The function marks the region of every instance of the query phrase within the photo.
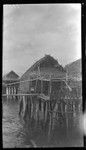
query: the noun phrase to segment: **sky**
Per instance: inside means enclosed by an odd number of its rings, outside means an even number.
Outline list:
[[[65,65],[78,59],[81,58],[81,4],[64,4],[60,3],[62,4],[26,4],[4,5],[3,18],[3,74],[7,73],[12,70],[16,72],[17,74],[21,76],[26,70],[38,60],[43,57],[47,54],[51,55],[53,57],[58,60],[59,64],[60,64],[64,67]]]

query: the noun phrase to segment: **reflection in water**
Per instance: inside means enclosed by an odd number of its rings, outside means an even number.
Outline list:
[[[39,146],[39,147],[54,146],[58,147],[63,146],[83,146],[83,136],[79,134],[79,132],[74,130],[74,128],[69,134],[66,140],[65,136],[66,138],[66,133],[65,129],[59,129],[54,131],[52,137],[51,136],[51,141],[48,143],[46,134],[40,133],[42,132],[34,133],[31,137],[29,133],[30,130],[29,129],[27,133],[27,129],[26,126],[23,121],[20,120],[18,114],[19,109],[19,104],[14,102],[15,103],[8,103],[7,105],[6,101],[4,104],[3,102],[3,147],[7,148],[10,147],[10,148],[15,147],[35,147]]]

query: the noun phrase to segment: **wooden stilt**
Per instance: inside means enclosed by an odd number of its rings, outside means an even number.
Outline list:
[[[9,87],[9,94],[11,94],[11,87]],[[11,96],[9,96],[9,97],[11,101]]]
[[[15,87],[13,85],[13,95],[15,92],[15,88],[14,90]],[[15,101],[15,96],[13,96],[13,97]]]
[[[36,102],[36,124],[37,126],[38,116],[38,102]]]
[[[75,127],[75,122],[76,116],[75,107],[75,103],[73,101],[73,115],[74,125]]]
[[[33,115],[33,105],[32,96],[30,96],[31,100],[31,119]]]
[[[50,111],[49,114],[49,125],[48,136],[48,140],[50,140],[51,136],[52,123],[52,115]],[[49,103],[49,111],[50,109],[50,101]]]
[[[49,125],[48,136],[48,140],[50,140],[51,136],[52,123],[52,118],[50,117],[52,117],[50,112],[50,116]]]
[[[26,105],[25,96],[23,96],[23,117],[25,115],[25,111]]]
[[[41,101],[41,106],[42,118],[43,121],[44,117],[44,113],[43,106],[43,104],[44,106],[43,101]]]
[[[37,91],[37,81],[39,80],[36,80],[35,90],[35,94]]]
[[[6,91],[7,97],[7,104],[8,102],[8,97],[9,91],[8,87],[6,87]]]
[[[39,123],[39,100],[38,102],[38,108],[37,119],[38,125]]]
[[[43,81],[41,79],[41,95],[43,92]]]
[[[75,103],[73,101],[73,117],[75,117]]]
[[[49,97],[51,94],[51,89],[52,91],[51,83],[52,85],[51,79],[51,75],[50,77],[50,86]]]
[[[47,114],[47,102],[45,102],[45,107],[44,118],[44,122],[46,122]]]
[[[61,112],[63,116],[63,103],[61,101]]]
[[[56,117],[58,121],[58,103],[56,103],[57,109]]]
[[[55,126],[55,121],[58,120],[58,104],[57,102],[54,108],[53,116],[52,129],[53,131]]]
[[[14,91],[13,86],[11,87],[10,88],[12,92],[13,95],[14,93]],[[14,96],[10,97],[13,99],[11,100],[14,100]]]
[[[50,100],[49,103],[49,109],[48,107],[49,111],[49,121],[48,134],[48,139],[50,139],[51,128],[52,124],[52,120],[50,110],[51,110],[50,105]],[[49,94],[49,98],[51,95],[51,74],[50,76],[50,87]]]
[[[31,107],[31,119],[32,117],[32,99],[30,95]]]
[[[65,109],[66,121],[66,134],[68,138],[68,111],[67,110],[68,104],[65,105]]]

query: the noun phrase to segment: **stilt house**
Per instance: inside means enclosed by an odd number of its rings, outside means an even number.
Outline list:
[[[59,109],[61,109],[61,103],[63,103],[60,99],[64,97],[64,91],[67,87],[66,82],[66,72],[63,67],[59,64],[57,60],[56,60],[52,57],[50,55],[46,55],[38,61],[33,65],[24,73],[20,79],[20,93],[32,94],[31,95],[33,96],[29,96],[28,100],[25,100],[24,98],[24,102],[28,101],[28,107],[31,107],[35,113],[33,114],[37,114],[36,113],[35,111],[39,110],[45,113],[45,109],[49,110],[51,109],[53,110],[55,105],[58,101],[59,105],[58,103],[59,107],[60,105]],[[36,97],[34,96],[35,94],[36,96]],[[27,109],[30,110],[30,108]],[[39,115],[41,114],[40,112]],[[63,107],[62,109],[64,109]],[[24,105],[25,107],[25,104]]]
[[[17,94],[18,93],[19,83],[15,84],[13,84],[11,83],[19,82],[19,77],[14,71],[10,71],[9,73],[4,76],[3,77],[3,85],[2,85],[4,90],[2,92],[4,91],[3,95],[4,94],[10,95],[13,94]]]
[[[68,84],[66,71],[65,70],[58,62],[58,61],[49,55],[46,55],[34,64],[24,73],[20,79],[20,87],[19,92],[21,93],[20,108],[19,114],[23,117],[23,119],[27,121],[29,124],[33,122],[34,123],[35,121],[37,125],[40,121],[45,127],[47,123],[48,124],[49,130],[48,130],[50,134],[50,128],[54,128],[57,124],[62,122],[62,121],[66,120],[66,126],[68,126],[68,116],[70,117],[69,122],[71,122],[73,115],[75,112],[75,99],[72,99],[71,96],[71,88]],[[31,126],[32,128],[32,123]]]

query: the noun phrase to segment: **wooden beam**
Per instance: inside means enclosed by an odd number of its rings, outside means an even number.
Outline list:
[[[39,75],[39,77],[32,79],[21,81],[10,83],[6,84],[5,82],[5,85],[9,85],[18,84],[25,82],[29,82],[35,80],[39,79],[38,80],[50,81],[50,78],[46,79],[47,78],[41,77]],[[55,78],[52,78],[52,80],[58,80],[56,81],[61,80],[66,80],[66,77],[58,78],[59,77]],[[68,81],[69,79],[76,81],[77,81],[77,79],[75,80],[75,78],[72,78],[68,77]]]
[[[37,96],[40,95],[35,93],[34,95],[34,93],[28,94],[24,93],[21,93],[17,94],[2,94],[2,96],[21,96],[25,95],[30,96],[28,95]]]

